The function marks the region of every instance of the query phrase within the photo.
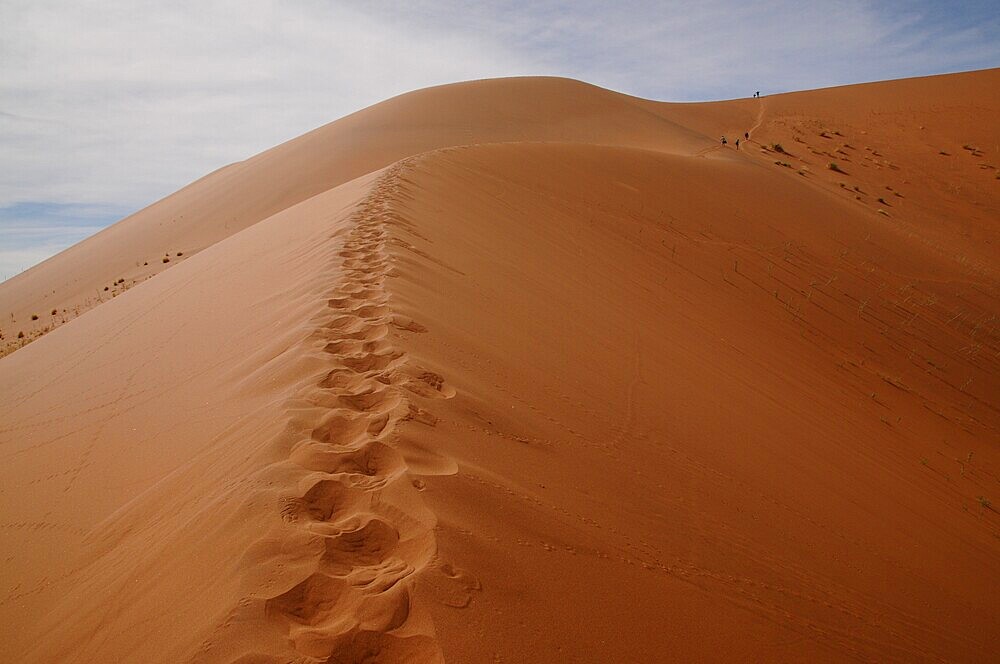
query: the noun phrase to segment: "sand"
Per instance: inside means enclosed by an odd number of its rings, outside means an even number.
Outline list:
[[[0,359],[0,660],[35,662],[327,662],[992,661],[1000,648],[1000,544],[998,268],[1000,69],[706,104],[652,103],[564,79],[503,79],[432,88],[389,100],[209,176],[0,286],[6,356]],[[113,297],[98,289],[122,278]]]

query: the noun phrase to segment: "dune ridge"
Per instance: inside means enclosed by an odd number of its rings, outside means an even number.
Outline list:
[[[434,515],[421,506],[400,451],[386,442],[401,422],[432,417],[405,400],[408,389],[433,390],[434,377],[407,374],[405,353],[387,339],[389,325],[413,334],[424,330],[419,324],[394,315],[383,283],[392,263],[387,251],[387,227],[400,222],[390,208],[403,164],[395,164],[377,179],[358,210],[347,219],[348,231],[338,250],[343,277],[331,293],[329,312],[316,331],[333,366],[321,381],[293,399],[295,428],[311,430],[310,438],[294,443],[288,461],[310,472],[297,480],[301,495],[282,498],[281,517],[319,543],[320,555],[309,575],[284,592],[265,599],[264,616],[285,624],[296,653],[328,662],[382,661],[443,662],[431,628],[417,616],[411,600],[412,576],[434,562]],[[259,566],[298,555],[269,538],[259,542],[247,557]],[[314,559],[316,546],[301,546],[301,556]],[[253,576],[267,573],[254,568]]]

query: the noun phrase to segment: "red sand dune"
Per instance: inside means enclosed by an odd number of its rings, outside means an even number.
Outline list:
[[[1000,648],[1000,467],[1000,338],[997,334],[1000,196],[1000,69],[707,104],[651,103],[561,78],[481,81],[419,91],[372,107],[205,178],[0,286],[6,356],[0,360],[0,557],[0,660],[33,662],[323,662],[994,661]],[[113,299],[101,289],[124,277]]]

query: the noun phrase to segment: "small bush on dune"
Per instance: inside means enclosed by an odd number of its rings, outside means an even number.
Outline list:
[[[170,258],[168,257],[163,257],[162,262],[164,263],[168,263],[170,262]]]
[[[842,173],[844,172],[839,166],[836,162],[829,162],[828,165],[828,169],[833,171],[835,172]]]
[[[37,321],[39,318],[40,317],[36,314],[34,314],[31,316],[31,320],[33,321]]]

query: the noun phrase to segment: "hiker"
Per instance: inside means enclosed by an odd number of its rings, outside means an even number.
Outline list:
[[[747,132],[745,132],[744,137],[745,141],[749,141],[749,133]]]
[[[760,96],[760,91],[756,91],[755,96],[757,98],[761,97]]]
[[[739,150],[740,140],[738,137],[735,142],[735,146],[736,150]]]

